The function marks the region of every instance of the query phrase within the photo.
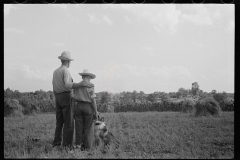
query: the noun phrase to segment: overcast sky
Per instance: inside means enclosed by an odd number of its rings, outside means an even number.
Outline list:
[[[191,89],[192,82],[197,82],[203,91],[209,92],[214,89],[218,92],[225,91],[229,93],[234,93],[234,58],[235,10],[234,5],[220,4],[150,4],[67,4],[45,4],[29,5],[23,4],[4,4],[4,89],[8,88],[22,92],[36,91],[41,89],[45,91],[52,90],[52,73],[62,64],[58,58],[63,51],[69,51],[73,59],[69,69],[74,81],[79,82],[83,79],[77,74],[87,69],[96,74],[96,79],[91,80],[95,85],[95,92],[107,91],[114,93],[125,91],[142,91],[146,93],[152,93],[156,91],[167,92],[177,92],[180,87]]]

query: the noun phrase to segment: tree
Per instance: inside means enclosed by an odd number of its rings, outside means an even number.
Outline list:
[[[199,90],[199,93],[198,93],[201,98],[202,96],[203,98],[204,94],[202,90]]]
[[[168,94],[165,94],[161,97],[162,101],[168,101],[170,97]]]
[[[100,99],[101,104],[107,103],[111,101],[111,98],[109,93],[107,92],[102,92],[101,101]]]
[[[151,102],[155,102],[157,97],[156,98],[156,94],[152,93],[147,96],[147,100]]]
[[[134,90],[131,94],[133,95],[131,96],[134,103],[135,103],[138,97],[138,94],[136,90]]]
[[[113,95],[112,99],[112,103],[115,104],[119,104],[121,102],[120,99],[120,94],[117,93]]]
[[[131,92],[127,92],[123,91],[125,92],[120,93],[120,99],[122,103],[129,103],[133,102],[132,97],[132,93]]]
[[[180,94],[180,96],[186,97],[188,93],[188,90],[181,87],[181,89],[180,87],[178,91]]]
[[[177,98],[177,96],[175,92],[169,92],[170,99],[171,98]]]
[[[225,92],[221,93],[215,93],[213,96],[216,101],[218,101],[218,102],[221,106],[227,98],[227,93]]]
[[[192,90],[191,91],[192,95],[196,96],[197,94],[198,96],[199,88],[198,82],[194,82],[193,84],[192,82]]]
[[[181,95],[178,91],[176,94],[177,99],[178,97],[179,99]]]
[[[215,95],[217,92],[216,90],[212,90],[211,94]]]
[[[54,94],[52,93],[50,93],[50,99],[53,100],[54,100]]]
[[[140,91],[139,96],[141,102],[144,102],[145,100],[145,95],[144,97],[145,93],[142,91]]]
[[[13,94],[13,91],[9,88],[8,87],[4,93],[4,97],[7,98],[12,98]]]
[[[22,97],[21,93],[17,90],[15,90],[13,94],[14,94],[14,98],[19,99]]]

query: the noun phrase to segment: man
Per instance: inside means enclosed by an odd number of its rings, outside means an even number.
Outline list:
[[[73,136],[74,128],[72,111],[73,112],[70,104],[71,100],[71,93],[72,89],[75,89],[81,87],[94,87],[93,83],[87,82],[73,83],[73,80],[67,68],[69,68],[70,64],[71,60],[72,61],[70,52],[66,51],[65,51],[57,58],[61,59],[62,64],[59,68],[54,71],[53,76],[52,85],[53,83],[53,91],[55,96],[56,112],[56,123],[55,136],[52,145],[55,146],[60,146],[62,142],[62,146],[68,146],[68,145],[72,146],[73,140]],[[63,141],[62,138],[62,131],[63,133]]]

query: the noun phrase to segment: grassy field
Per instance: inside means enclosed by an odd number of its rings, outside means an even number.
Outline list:
[[[60,147],[56,148],[52,148],[50,144],[53,138],[55,129],[55,114],[43,114],[21,118],[4,118],[4,157],[7,158],[165,158],[234,158],[234,112],[223,112],[223,116],[218,118],[204,117],[197,118],[188,114],[177,112],[144,112],[140,113],[136,112],[128,113],[107,113],[103,114],[108,128],[120,142],[120,146],[116,149],[112,144],[105,154],[101,149],[96,149],[93,151],[81,151],[77,149],[71,152]],[[37,142],[34,142],[27,139],[28,136],[32,138],[36,138],[41,139]]]

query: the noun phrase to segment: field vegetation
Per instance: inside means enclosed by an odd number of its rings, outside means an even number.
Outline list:
[[[98,111],[102,113],[105,118],[107,127],[119,142],[119,146],[112,144],[107,148],[99,147],[91,151],[82,151],[75,148],[71,151],[70,148],[52,147],[51,142],[53,141],[56,124],[55,111],[55,97],[52,91],[46,92],[42,90],[33,92],[25,92],[13,91],[8,88],[4,91],[4,157],[7,158],[234,158],[234,93],[217,93],[215,89],[208,93],[200,90],[197,82],[193,82],[192,89],[179,88],[178,92],[157,92],[146,94],[142,91],[138,92],[137,91],[116,93],[101,92],[97,93],[97,105]],[[196,117],[195,113],[201,113]],[[204,98],[212,99],[208,101]],[[220,115],[221,112],[221,116],[212,116],[215,115]]]
[[[104,153],[101,147],[92,151],[80,151],[78,148],[71,151],[67,148],[57,147],[52,148],[50,144],[53,140],[56,120],[55,119],[55,114],[40,114],[33,116],[15,117],[4,117],[4,157],[7,158],[228,158],[226,159],[234,158],[234,112],[223,112],[222,117],[196,117],[189,113],[175,112],[132,112],[110,113],[103,113],[107,127],[113,134],[120,143],[117,149],[113,143]]]

